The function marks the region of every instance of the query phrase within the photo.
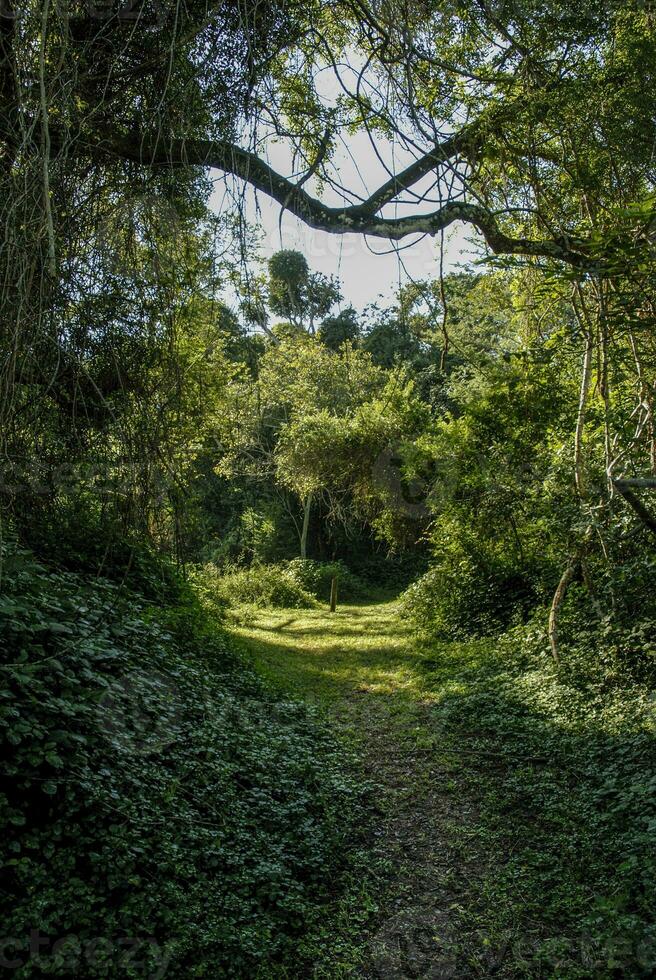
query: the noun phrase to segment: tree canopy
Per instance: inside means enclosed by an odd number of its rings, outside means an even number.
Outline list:
[[[151,930],[180,976],[347,976],[342,970],[309,972],[310,949],[329,956],[323,902],[341,902],[344,842],[354,851],[364,794],[309,714],[268,682],[273,668],[343,693],[348,716],[361,699],[385,756],[388,730],[404,728],[391,781],[426,752],[420,789],[456,768],[440,746],[450,724],[462,757],[500,757],[476,789],[480,842],[500,841],[510,797],[524,840],[541,820],[540,846],[519,852],[506,834],[508,859],[465,910],[450,892],[445,903],[479,939],[461,975],[591,977],[560,921],[606,942],[599,975],[654,976],[654,807],[653,728],[656,538],[656,12],[641,0],[46,0],[0,2],[0,564],[0,737],[8,768],[0,792],[1,839],[7,936],[28,936],[40,920],[90,941],[102,929]],[[324,233],[382,240],[397,258],[397,277],[372,277],[385,294],[360,305],[341,259],[330,276],[304,246],[275,249],[262,239],[262,197],[287,214]],[[365,634],[377,612],[349,612],[349,651],[333,614],[338,593],[353,600],[395,596],[371,642]],[[403,249],[430,237],[440,272],[411,277],[403,265]],[[247,622],[266,679],[256,678],[227,634]],[[472,909],[499,907],[497,960]],[[257,615],[275,607],[296,611],[260,636]],[[65,971],[64,961],[35,958],[21,976]],[[449,244],[455,225],[472,248],[459,265]],[[358,931],[379,900],[367,898],[346,927]],[[525,918],[527,945],[505,962],[516,927]],[[137,975],[96,961],[83,976]],[[330,594],[332,634],[318,617]],[[363,897],[358,867],[345,875]],[[411,961],[414,945],[394,944]]]

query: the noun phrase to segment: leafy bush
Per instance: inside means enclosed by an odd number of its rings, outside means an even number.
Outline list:
[[[217,602],[227,605],[251,604],[260,607],[287,608],[311,608],[317,604],[312,595],[302,587],[285,565],[254,565],[246,568],[234,568],[221,573],[213,566],[207,566],[202,574],[208,576],[207,581],[213,582]],[[212,587],[205,585],[205,591]]]
[[[0,605],[1,672],[0,735],[5,770],[0,783],[0,820],[6,831],[0,844],[3,868],[2,915],[5,936],[16,937],[16,976],[164,976],[252,977],[271,974],[270,963],[289,954],[296,935],[322,896],[357,821],[362,821],[362,794],[344,773],[331,740],[319,732],[306,708],[274,699],[231,651],[222,632],[198,606],[155,608],[111,582],[49,568],[13,544],[4,548]],[[38,954],[27,950],[35,929],[49,941]]]
[[[174,602],[184,598],[186,594],[183,580],[170,557],[165,557],[136,532],[127,532],[117,520],[100,515],[85,501],[62,501],[55,518],[46,511],[19,525],[20,539],[37,555],[47,561],[55,562],[59,568],[98,575],[123,585],[150,600],[158,602]]]
[[[366,595],[366,584],[340,561],[323,563],[308,559],[298,559],[271,565],[255,565],[245,568],[233,568],[223,572],[211,564],[196,570],[192,577],[203,602],[214,610],[219,611],[233,605],[253,605],[266,608],[311,608],[317,605],[317,599],[328,602],[332,577],[338,576],[340,597],[345,600],[354,600]]]
[[[224,620],[226,612],[230,605],[230,601],[222,573],[216,565],[212,562],[203,565],[191,566],[188,572],[189,582],[198,601],[203,610],[215,621],[220,621]]]
[[[296,558],[287,563],[287,570],[295,581],[307,592],[324,601],[329,600],[332,577],[338,577],[339,598],[346,600],[356,600],[364,597],[367,593],[366,585],[360,578],[349,570],[345,563],[340,560],[331,562],[320,562],[309,559]]]
[[[358,554],[349,553],[349,563],[355,574],[371,588],[379,588],[397,593],[406,588],[426,571],[428,557],[425,542],[418,542],[415,550],[396,553]]]
[[[652,977],[656,970],[656,792],[656,712],[652,685],[630,683],[611,648],[589,642],[562,647],[560,668],[553,663],[546,635],[546,610],[540,616],[493,641],[429,642],[423,663],[429,685],[443,694],[435,714],[441,745],[453,738],[455,746],[467,746],[460,779],[471,781],[470,791],[476,795],[482,863],[488,868],[479,884],[481,903],[472,902],[475,929],[502,942],[512,933],[515,961],[522,964],[521,975],[571,978]],[[463,831],[462,846],[471,850],[477,842],[469,827]],[[504,857],[488,866],[486,858],[491,852]],[[573,640],[572,622],[562,624]],[[572,608],[579,607],[578,596],[572,596]],[[595,634],[586,623],[589,640]]]
[[[425,633],[455,639],[476,636],[494,635],[515,622],[523,620],[536,601],[533,580],[529,569],[520,570],[497,560],[494,565],[477,563],[468,556],[460,555],[457,560],[446,560],[432,567],[403,593],[401,607],[404,614]]]

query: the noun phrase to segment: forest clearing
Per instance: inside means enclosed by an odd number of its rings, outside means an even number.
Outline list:
[[[653,979],[656,965],[656,10],[647,0],[0,0],[0,973],[23,980],[47,977],[242,980]]]

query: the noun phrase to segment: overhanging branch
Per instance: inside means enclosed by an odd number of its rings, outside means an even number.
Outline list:
[[[656,519],[633,491],[633,488],[646,489],[656,489],[656,479],[652,478],[621,478],[623,479],[612,479],[613,486],[617,489],[624,499],[633,509],[644,526],[646,526],[652,533],[656,535]]]
[[[103,136],[93,135],[80,142],[80,148],[98,156],[121,158],[149,167],[179,167],[198,166],[217,169],[240,178],[275,200],[310,227],[335,234],[354,233],[395,240],[414,234],[434,235],[458,221],[472,225],[481,233],[493,253],[534,256],[558,260],[577,266],[586,265],[585,243],[564,239],[538,240],[508,236],[500,229],[495,214],[480,205],[454,200],[429,213],[392,218],[380,215],[381,208],[445,160],[457,155],[464,148],[465,139],[462,133],[450,137],[382,186],[363,203],[341,207],[328,206],[305,191],[302,185],[282,176],[254,153],[223,140],[126,137],[111,133]]]

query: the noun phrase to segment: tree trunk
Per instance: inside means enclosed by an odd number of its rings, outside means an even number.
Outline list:
[[[300,548],[301,558],[307,558],[307,544],[312,498],[312,492],[309,492],[304,501],[304,513],[302,530],[300,540]]]
[[[336,576],[332,578],[331,583],[330,608],[330,612],[333,613],[336,611],[337,599],[337,578]]]
[[[575,560],[571,560],[561,577],[554,595],[549,616],[549,621],[548,632],[552,655],[556,663],[560,663],[558,643],[558,620],[560,607],[564,599],[568,586],[574,575],[577,564]]]
[[[583,494],[583,436],[586,419],[586,410],[588,394],[590,386],[592,370],[593,346],[592,330],[587,330],[586,335],[586,347],[583,360],[578,414],[575,435],[575,480],[577,491],[581,497]]]

